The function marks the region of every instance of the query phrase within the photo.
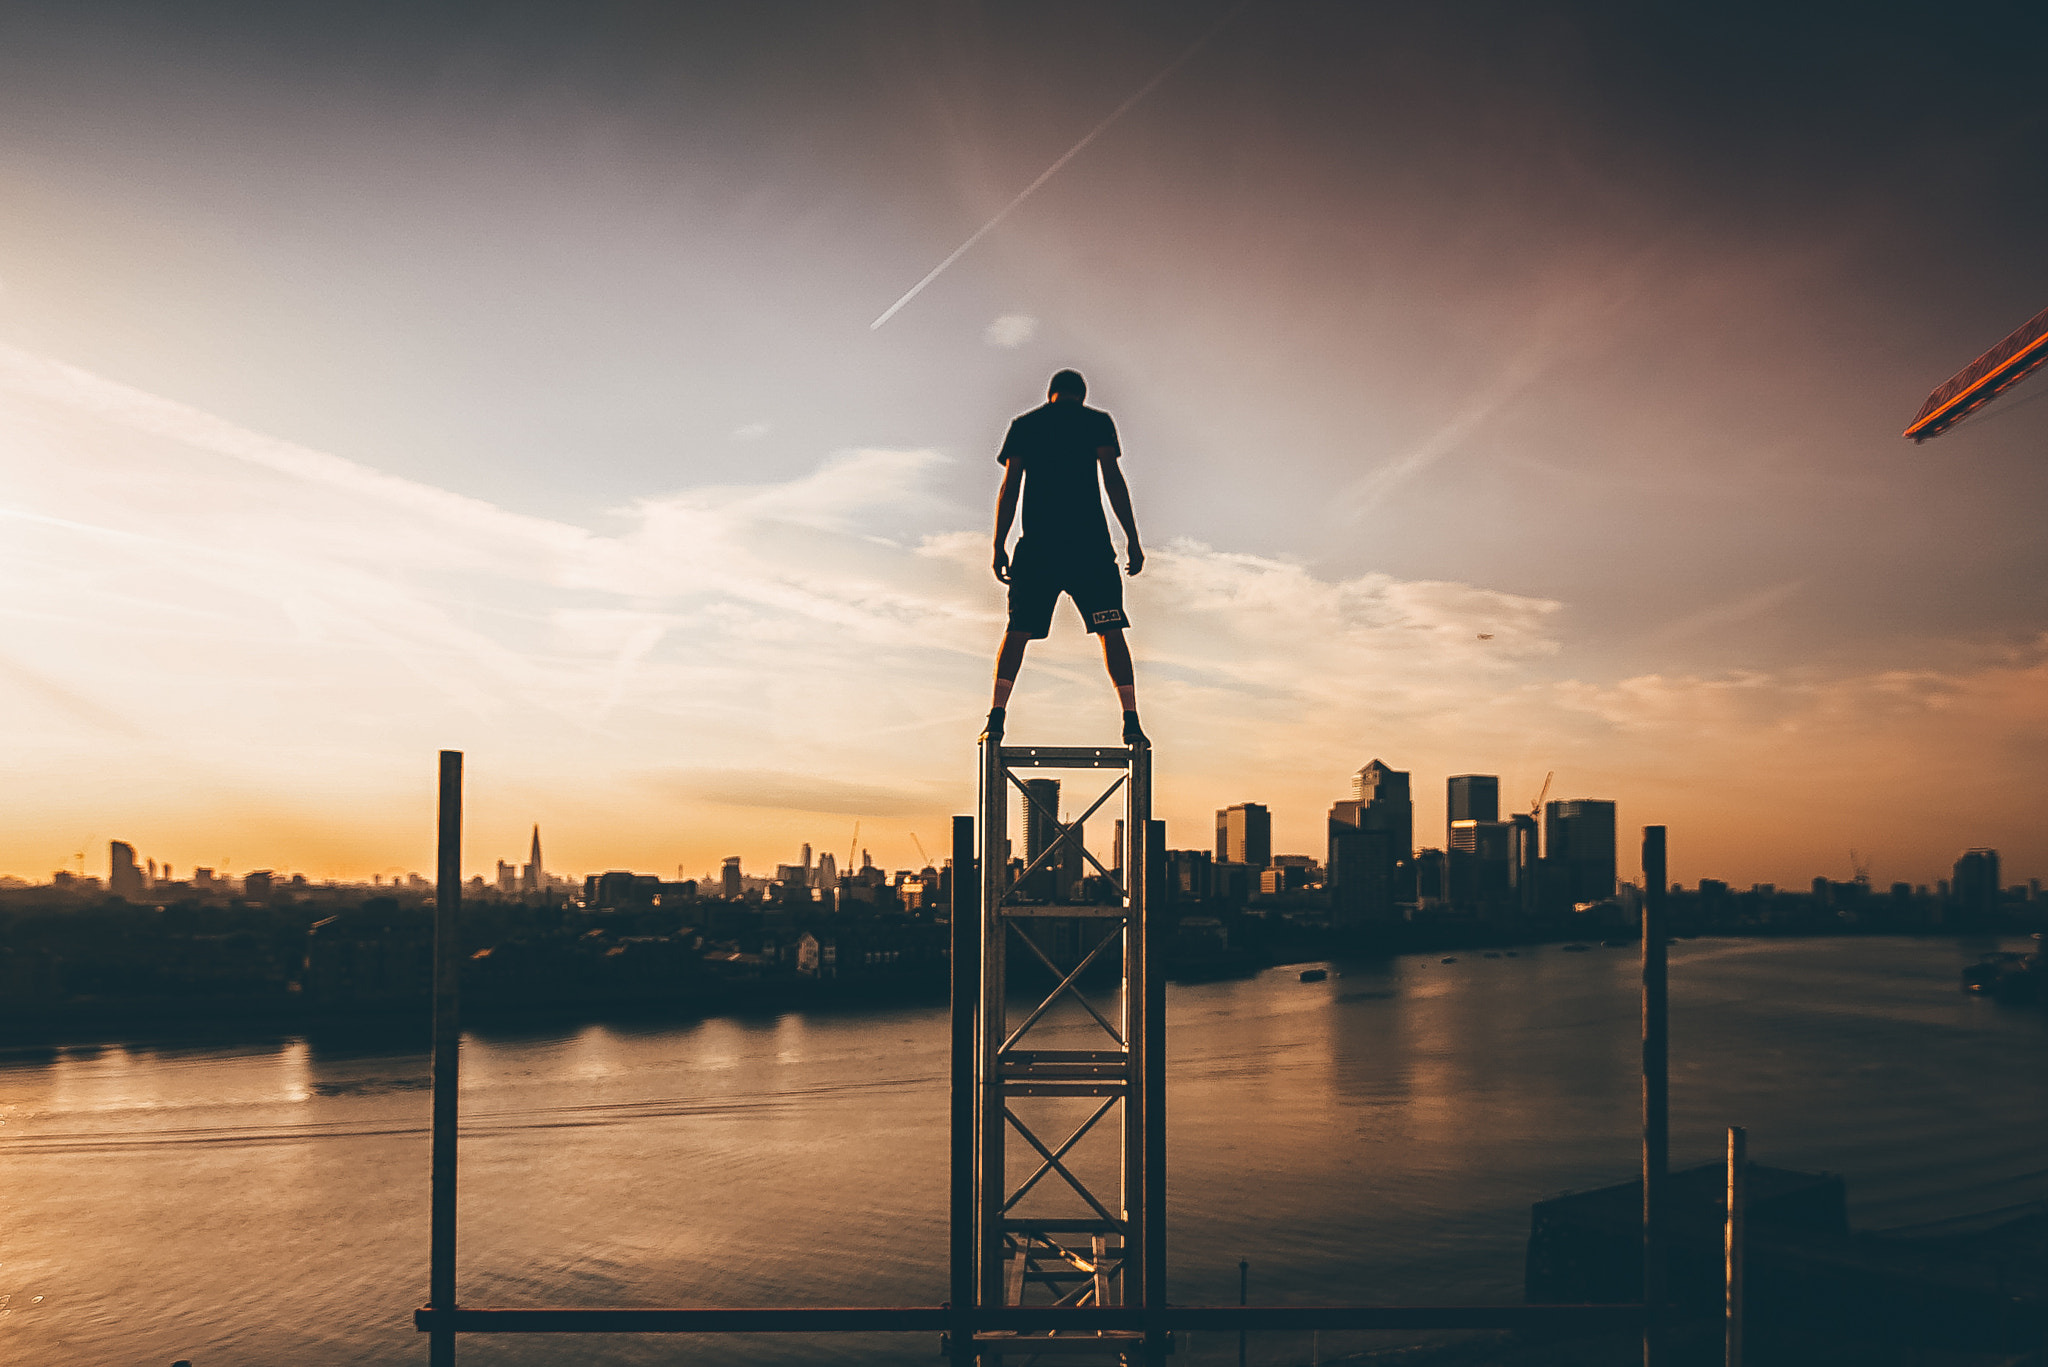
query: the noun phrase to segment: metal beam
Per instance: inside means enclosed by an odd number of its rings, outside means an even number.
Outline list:
[[[954,1313],[948,1331],[955,1367],[973,1367],[972,1314],[975,1306],[976,1150],[975,1030],[979,1007],[980,891],[973,816],[954,816],[952,826],[952,901],[950,912],[951,1047],[950,1125],[951,1129],[949,1309]]]
[[[438,852],[433,955],[431,1190],[430,1197],[430,1307],[450,1311],[456,1306],[457,1154],[459,1076],[459,995],[462,960],[459,918],[461,894],[462,752],[444,749],[439,758]],[[440,1329],[430,1340],[430,1367],[453,1367],[456,1353],[453,1333]]]
[[[1590,1305],[1418,1306],[1283,1306],[1121,1307],[990,1306],[973,1314],[977,1331],[1063,1332],[1196,1330],[1205,1331],[1411,1330],[1433,1329],[1589,1331],[1631,1328],[1642,1321],[1643,1306],[1594,1304]],[[592,1309],[463,1307],[442,1313],[427,1306],[414,1311],[415,1328],[423,1331],[517,1333],[607,1333],[611,1332],[742,1333],[911,1332],[948,1330],[958,1321],[954,1311],[944,1306],[914,1307],[817,1307]]]
[[[1642,1263],[1644,1316],[1643,1367],[1662,1367],[1665,1360],[1666,1294],[1665,1214],[1668,1167],[1668,994],[1666,933],[1664,916],[1667,868],[1665,827],[1644,827],[1641,862],[1645,884],[1641,916],[1642,1122]]]

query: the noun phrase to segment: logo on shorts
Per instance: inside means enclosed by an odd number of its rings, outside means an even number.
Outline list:
[[[1114,622],[1123,620],[1123,612],[1119,609],[1108,609],[1094,612],[1092,618],[1094,623]]]

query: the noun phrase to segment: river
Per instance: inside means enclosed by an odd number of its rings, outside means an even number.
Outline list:
[[[1496,959],[1471,953],[1330,964],[1328,981],[1304,984],[1293,967],[1239,980],[1169,989],[1169,1297],[1180,1302],[1234,1303],[1239,1258],[1249,1259],[1254,1301],[1440,1303],[1518,1300],[1529,1203],[1557,1192],[1629,1179],[1637,1159],[1637,1003],[1632,949],[1568,953],[1552,945]],[[946,1011],[922,1006],[729,1017],[685,1024],[478,1030],[464,1037],[460,1298],[467,1304],[936,1304],[945,1297]],[[413,1042],[290,1036],[0,1049],[0,1341],[10,1362],[252,1367],[424,1363],[408,1311],[425,1298],[428,1066]],[[1886,1229],[2048,1200],[2048,1014],[1963,996],[1956,973],[1991,941],[1872,938],[1687,940],[1672,947],[1673,1166],[1716,1160],[1726,1124],[1748,1125],[1757,1162],[1846,1173],[1853,1221]],[[662,1336],[464,1337],[463,1363],[932,1362],[932,1335],[687,1342]],[[1253,1360],[1300,1363],[1356,1345],[1268,1335]],[[1181,1362],[1235,1362],[1235,1340],[1210,1335],[1186,1347]]]

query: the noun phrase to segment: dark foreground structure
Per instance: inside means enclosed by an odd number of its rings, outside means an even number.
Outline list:
[[[2038,1213],[1979,1228],[1919,1237],[1853,1232],[1848,1222],[1844,1178],[1752,1164],[1746,1166],[1745,1314],[1750,1362],[1870,1361],[2033,1362],[2048,1339],[2048,1215]],[[1633,1182],[1542,1201],[1533,1206],[1526,1275],[1526,1295],[1533,1304],[1632,1299],[1640,1296],[1640,1184]],[[1723,1317],[1726,1291],[1725,1169],[1712,1164],[1671,1174],[1664,1219],[1670,1315],[1681,1336],[1697,1339]]]
[[[1150,747],[1007,747],[985,738],[980,751],[980,817],[955,817],[950,918],[951,1030],[950,1299],[940,1306],[664,1308],[469,1307],[457,1299],[462,755],[442,752],[438,897],[435,916],[430,1296],[413,1315],[436,1367],[452,1367],[462,1333],[932,1333],[956,1367],[1056,1355],[1062,1360],[1163,1364],[1178,1332],[1348,1331],[1493,1331],[1492,1337],[1401,1356],[1403,1364],[1540,1367],[1741,1363],[2040,1364],[2046,1220],[2004,1236],[2015,1269],[1958,1270],[1955,1243],[1884,1244],[1847,1231],[1840,1180],[1750,1166],[1740,1130],[1731,1130],[1728,1166],[1669,1175],[1664,829],[1644,828],[1641,948],[1642,1168],[1636,1182],[1538,1204],[1530,1242],[1528,1304],[1462,1306],[1175,1306],[1165,1300],[1164,975],[1160,973],[1164,824],[1150,820]],[[1092,911],[1099,933],[1063,953],[1033,931],[1051,909],[1018,894],[1033,872],[1079,842],[1082,821],[1120,793],[1124,808],[1117,900]],[[1106,771],[1110,784],[1082,818],[1068,825],[1038,805],[1017,770]],[[1050,829],[1050,842],[1014,880],[1004,857],[1011,787]],[[1062,1005],[1091,1017],[1103,1036],[1091,1050],[1033,1048],[1029,1031]],[[1057,984],[1014,1021],[1004,984],[1012,952]],[[1108,1143],[1110,1179],[1091,1188],[1068,1165],[1079,1146]],[[1121,991],[1099,1008],[1082,990],[1086,970],[1120,959]],[[1085,1103],[1078,1129],[1029,1118],[1046,1097]],[[1747,1268],[1757,1270],[1757,1350],[1745,1359]],[[1012,1155],[1036,1169],[1020,1186],[1010,1182]],[[1903,1358],[1925,1341],[1938,1355]]]
[[[1644,1303],[1469,1306],[1175,1307],[1165,1301],[1164,978],[1146,968],[1159,959],[1160,921],[1153,898],[1164,856],[1164,825],[1150,820],[1150,744],[1140,740],[1122,748],[1007,747],[985,738],[980,763],[981,818],[954,819],[954,869],[981,868],[982,878],[954,877],[951,913],[952,1038],[950,1299],[937,1307],[628,1308],[466,1307],[457,1300],[457,1182],[460,1009],[462,754],[442,751],[434,969],[430,1289],[428,1303],[413,1314],[436,1367],[452,1367],[459,1333],[723,1332],[936,1332],[947,1357],[960,1366],[1056,1353],[1067,1359],[1163,1364],[1176,1330],[1525,1330],[1550,1335],[1640,1331],[1647,1365],[1662,1361],[1660,1207],[1666,1163],[1665,936],[1662,923],[1663,829],[1646,829],[1644,855],[1654,893],[1643,917],[1643,1283],[1654,1290]],[[1075,987],[1090,955],[1068,968],[1039,1007],[1013,1026],[1001,986],[1012,935],[1030,950],[1029,905],[1017,903],[995,857],[976,858],[978,824],[984,852],[1003,849],[1011,785],[1030,796],[1015,769],[1111,770],[1114,779],[1089,814],[1121,790],[1124,800],[1121,905],[1104,907],[1101,949],[1120,941],[1123,981],[1114,1019],[1083,998]],[[1098,1195],[1076,1179],[1063,1160],[1113,1107],[1123,1109],[1118,1189]],[[1108,1047],[1074,1054],[1019,1048],[1030,1028],[1069,994],[1103,1029]],[[1025,1097],[1084,1096],[1100,1100],[1093,1116],[1053,1148],[1017,1117]],[[1083,1206],[1079,1218],[1021,1218],[1022,1198],[1052,1176]],[[1013,1130],[1042,1161],[1020,1188],[1009,1187],[1004,1153]],[[1041,812],[1054,828],[1047,861],[1080,836],[1080,826]]]

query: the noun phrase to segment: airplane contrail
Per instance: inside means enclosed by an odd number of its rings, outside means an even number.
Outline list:
[[[1253,1],[1244,0],[1224,15],[1144,85],[1118,106],[973,234],[870,324],[870,331],[877,330],[999,224],[1074,157],[1175,72]]]

